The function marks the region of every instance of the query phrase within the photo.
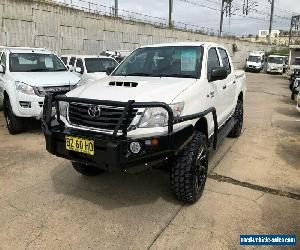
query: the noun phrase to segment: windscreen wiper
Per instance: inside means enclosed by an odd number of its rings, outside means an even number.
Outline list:
[[[148,73],[144,73],[134,72],[136,73],[130,73],[122,76],[155,76],[155,75]]]
[[[33,69],[27,70],[30,72],[44,72],[51,71],[51,70],[43,68],[36,68],[38,69]]]
[[[153,75],[151,76],[160,77],[172,77],[187,78],[196,78],[196,76],[191,75],[175,74],[155,74],[157,75]]]

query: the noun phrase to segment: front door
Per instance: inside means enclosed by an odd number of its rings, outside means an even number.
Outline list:
[[[219,56],[216,47],[211,47],[208,52],[207,67],[207,78],[212,89],[208,94],[212,100],[212,104],[216,109],[217,116],[218,120],[218,124],[221,125],[224,121],[226,119],[224,113],[225,111],[226,97],[224,89],[224,83],[227,81],[222,80],[211,81],[211,72],[214,68],[222,66],[221,65],[221,64]]]

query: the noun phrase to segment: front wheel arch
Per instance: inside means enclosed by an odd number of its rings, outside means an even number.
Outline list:
[[[208,137],[208,126],[207,119],[205,117],[201,117],[196,123],[194,127],[197,132],[202,132],[206,137],[207,139]]]

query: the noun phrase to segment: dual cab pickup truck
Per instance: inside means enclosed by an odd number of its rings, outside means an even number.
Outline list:
[[[150,166],[166,162],[170,168],[170,177],[171,189],[178,199],[188,203],[195,203],[202,194],[208,173],[208,158],[210,148],[216,148],[220,141],[227,136],[234,137],[240,136],[243,124],[243,104],[246,90],[245,75],[244,71],[235,71],[228,53],[226,49],[220,45],[212,43],[202,43],[184,43],[166,44],[145,46],[137,49],[128,57],[106,78],[80,86],[63,96],[48,95],[45,101],[43,117],[43,125],[46,141],[47,150],[54,155],[71,160],[75,170],[84,175],[98,175],[104,170],[120,169],[124,171],[137,166]]]

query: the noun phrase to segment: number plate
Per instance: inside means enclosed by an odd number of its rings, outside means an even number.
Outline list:
[[[66,149],[72,151],[78,152],[90,155],[94,155],[94,141],[76,137],[68,136],[65,137],[66,141]]]

